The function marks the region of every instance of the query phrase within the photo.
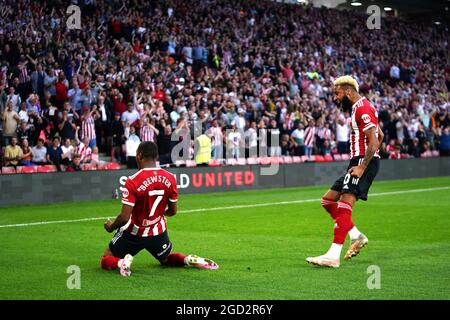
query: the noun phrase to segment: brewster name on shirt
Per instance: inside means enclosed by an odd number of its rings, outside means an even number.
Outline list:
[[[139,191],[145,191],[147,188],[148,187],[154,183],[162,183],[168,188],[172,187],[171,186],[171,182],[164,176],[157,175],[157,176],[148,177],[147,179],[143,181],[141,185],[136,189]]]

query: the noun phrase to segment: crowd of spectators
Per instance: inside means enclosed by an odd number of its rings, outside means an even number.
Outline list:
[[[197,122],[212,140],[213,158],[220,159],[228,152],[235,157],[254,155],[253,150],[266,150],[271,155],[300,155],[349,153],[349,114],[342,113],[333,102],[331,89],[332,79],[348,73],[358,79],[361,94],[369,98],[378,109],[380,124],[385,135],[380,153],[383,158],[418,157],[428,151],[439,150],[442,156],[450,153],[449,112],[450,64],[448,26],[416,23],[390,18],[383,19],[380,30],[368,30],[365,16],[355,12],[255,0],[171,0],[148,1],[80,0],[75,2],[81,9],[81,30],[68,30],[66,10],[71,1],[51,1],[5,0],[0,9],[0,113],[2,165],[63,164],[75,168],[81,163],[99,162],[99,153],[111,156],[114,161],[132,164],[139,141],[154,141],[159,145],[161,163],[171,163],[170,152],[177,142],[171,140],[171,134],[185,128],[192,133]],[[279,147],[273,147],[272,139],[279,139]],[[238,151],[244,146],[245,155]]]

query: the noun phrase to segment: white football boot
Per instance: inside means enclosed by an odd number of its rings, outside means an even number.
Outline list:
[[[218,264],[217,264],[213,261],[211,259],[199,257],[195,255],[187,255],[184,261],[187,266],[203,269],[215,270],[219,268]]]
[[[340,260],[338,259],[334,259],[326,255],[322,255],[320,256],[314,257],[310,257],[306,258],[306,261],[311,264],[319,266],[323,266],[328,267],[338,268],[340,265]]]
[[[127,254],[123,259],[119,260],[118,264],[119,266],[120,274],[125,277],[131,276],[131,265],[133,261],[133,256],[129,254]]]

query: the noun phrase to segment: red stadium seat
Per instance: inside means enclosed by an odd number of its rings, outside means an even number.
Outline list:
[[[251,157],[247,159],[247,163],[250,165],[255,165],[259,164],[259,159],[254,157]]]
[[[284,162],[283,157],[271,157],[270,160],[271,160],[271,164],[283,164]]]
[[[334,156],[334,160],[337,161],[342,161],[343,160],[341,155],[339,154],[335,154]]]
[[[196,167],[197,165],[195,161],[193,160],[186,160],[186,167]]]
[[[323,156],[321,155],[316,155],[315,158],[315,162],[323,162],[325,161]]]
[[[231,159],[226,159],[226,165],[235,165],[237,164],[237,160],[233,158],[229,158]]]
[[[175,162],[175,166],[178,167],[182,166],[186,166],[186,161],[182,160],[176,160]]]
[[[17,173],[33,173],[37,172],[37,166],[18,166],[16,169]]]
[[[92,171],[97,170],[97,166],[96,164],[86,163],[81,165],[82,171]]]
[[[40,165],[42,166],[37,166],[37,171],[38,173],[42,173],[57,172],[57,170],[56,166],[52,165]]]
[[[334,160],[332,156],[330,155],[325,155],[324,157],[324,161],[327,162],[333,162]]]
[[[247,160],[244,158],[238,158],[237,161],[237,165],[245,165],[247,164]]]
[[[292,162],[295,163],[302,163],[303,161],[301,157],[299,156],[293,156],[292,158]]]
[[[293,160],[291,156],[285,156],[284,155],[283,160],[285,164],[289,164],[293,163]]]
[[[223,165],[221,163],[221,162],[218,161],[220,160],[214,159],[210,161],[209,166],[214,167]]]
[[[350,160],[350,155],[348,154],[342,154],[342,160],[346,161]]]
[[[267,157],[263,157],[259,158],[259,163],[262,165],[269,165],[271,162],[271,158]]]
[[[100,163],[97,165],[97,169],[100,170],[106,170],[107,163]]]
[[[119,163],[115,162],[111,162],[106,164],[106,170],[117,170],[121,169],[121,167]]]
[[[16,169],[13,167],[3,167],[2,170],[2,174],[14,174],[16,173]]]
[[[302,156],[301,159],[302,157],[302,162],[314,162],[315,160],[315,155],[311,155],[310,157],[306,156]]]

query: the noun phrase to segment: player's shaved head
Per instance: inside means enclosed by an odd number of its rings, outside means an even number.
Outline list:
[[[137,155],[139,155],[142,159],[143,160],[153,160],[153,161],[157,160],[158,156],[158,149],[157,145],[153,142],[150,141],[146,141],[139,144],[137,151]]]

